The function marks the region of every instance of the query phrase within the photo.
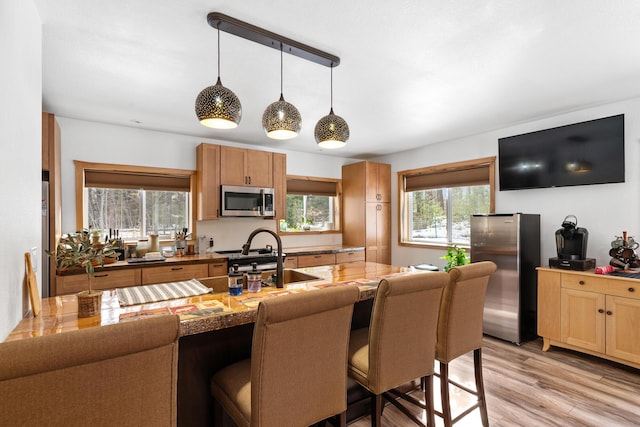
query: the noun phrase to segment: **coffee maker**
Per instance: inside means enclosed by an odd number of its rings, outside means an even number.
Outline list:
[[[575,270],[587,270],[595,267],[595,259],[586,257],[587,244],[588,240],[588,233],[587,229],[581,227],[577,227],[577,217],[574,215],[567,215],[562,223],[561,228],[556,231],[555,236],[556,240],[557,256],[548,260],[551,267]]]

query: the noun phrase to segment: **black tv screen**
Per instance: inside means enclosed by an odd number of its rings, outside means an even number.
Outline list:
[[[625,182],[624,155],[624,114],[614,116],[548,129],[499,139],[499,178],[500,190],[511,190],[568,186]]]

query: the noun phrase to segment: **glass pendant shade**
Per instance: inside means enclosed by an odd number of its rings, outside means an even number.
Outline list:
[[[330,113],[319,120],[315,127],[314,134],[318,146],[329,149],[341,148],[345,146],[349,136],[349,127],[345,120],[339,116],[335,115],[331,107]]]
[[[195,112],[201,124],[208,127],[219,129],[229,129],[236,128],[240,122],[242,109],[241,104],[237,96],[229,89],[223,86],[218,76],[217,83],[202,90],[197,97],[195,104]]]
[[[285,101],[282,93],[279,100],[269,105],[264,111],[262,119],[262,124],[267,136],[273,139],[282,140],[293,138],[297,135],[301,128],[301,124],[302,120],[299,112],[295,106]]]

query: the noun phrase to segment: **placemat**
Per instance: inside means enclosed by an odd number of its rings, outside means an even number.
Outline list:
[[[148,303],[188,297],[205,294],[214,292],[213,290],[195,279],[178,282],[121,288],[116,289],[120,306],[122,307],[132,305]]]

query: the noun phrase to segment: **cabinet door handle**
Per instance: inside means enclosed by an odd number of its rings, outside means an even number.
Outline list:
[[[598,309],[598,313],[604,313],[604,310],[602,309]]]
[[[171,270],[174,271],[182,270],[184,268],[182,267],[172,267]]]
[[[94,277],[108,277],[108,273],[103,273],[105,274],[95,274]]]
[[[606,312],[607,315],[612,315],[613,314],[612,311],[608,310]]]
[[[582,280],[580,280],[579,283],[579,285],[585,285],[585,282]]]
[[[633,292],[636,290],[632,287],[631,287],[629,288],[628,289],[629,292]]]
[[[317,259],[323,257],[320,255],[316,255],[313,257]]]

